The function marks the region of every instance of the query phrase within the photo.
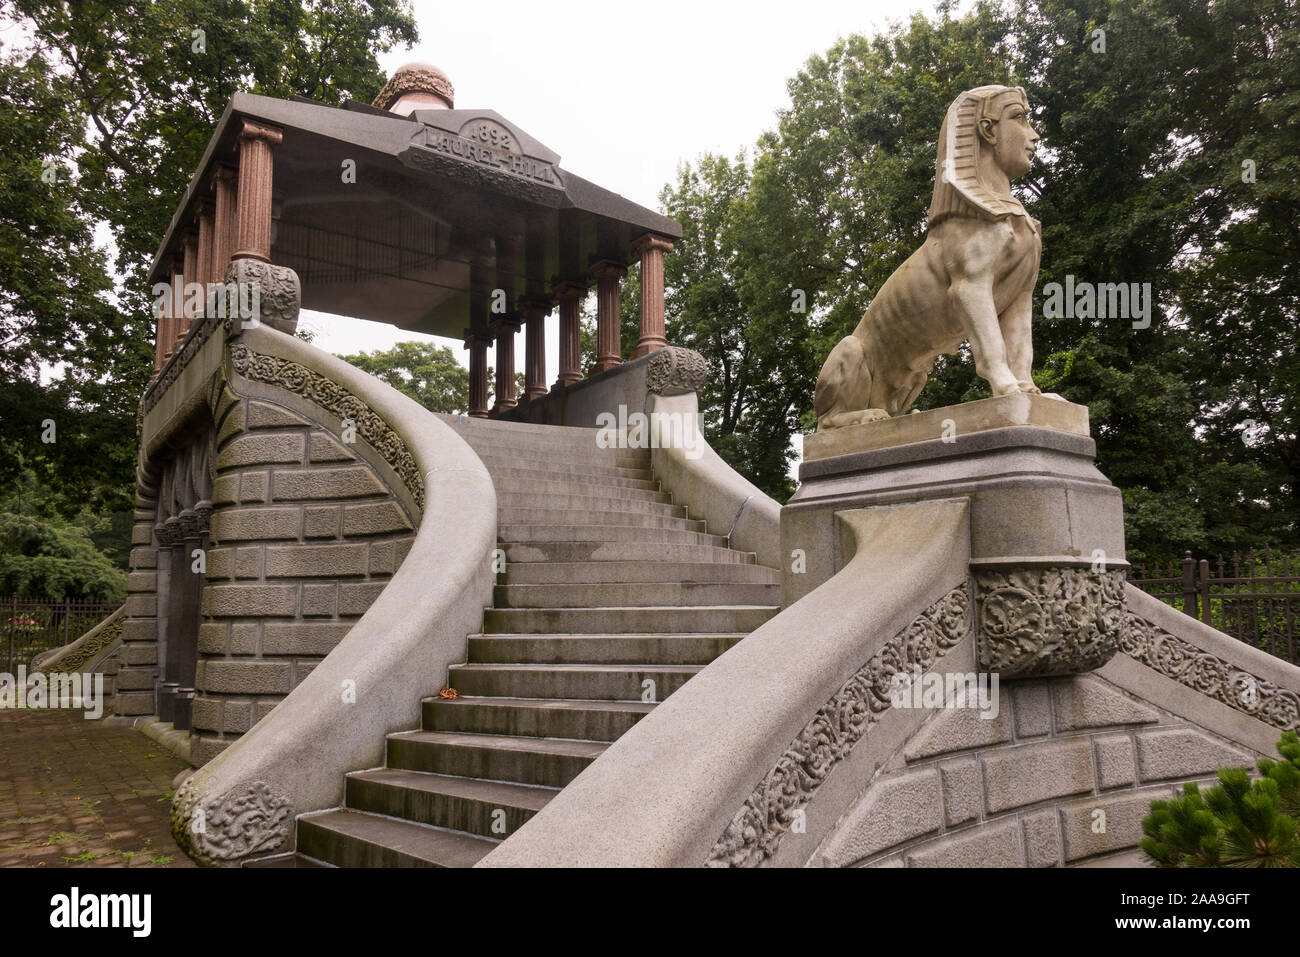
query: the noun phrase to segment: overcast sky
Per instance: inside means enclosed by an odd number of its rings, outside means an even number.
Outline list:
[[[825,52],[838,38],[854,33],[869,34],[934,6],[930,0],[809,0],[791,4],[710,0],[657,0],[647,3],[517,0],[453,3],[413,0],[421,41],[413,50],[393,50],[379,61],[388,74],[406,61],[423,60],[444,69],[454,85],[457,108],[492,108],[560,154],[561,167],[655,210],[660,189],[675,178],[676,166],[705,152],[733,155],[752,148],[760,133],[775,126],[775,111],[789,105],[785,84],[813,54]],[[432,339],[379,324],[303,312],[302,324],[317,331],[316,346],[338,354],[387,348],[399,340]],[[548,322],[547,384],[557,377],[558,322]],[[464,365],[468,357],[460,341],[435,339],[451,347]],[[516,340],[516,368],[523,369],[523,333]]]

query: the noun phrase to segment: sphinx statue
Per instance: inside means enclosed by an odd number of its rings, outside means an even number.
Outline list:
[[[934,190],[924,243],[885,281],[853,333],[836,344],[819,373],[814,400],[818,432],[895,416],[907,411],[920,393],[939,354],[955,354],[963,341],[970,341],[977,373],[989,383],[995,396],[1018,392],[1039,393],[1032,380],[1031,311],[1041,252],[1041,226],[1011,193],[1010,182],[1028,172],[1039,136],[1030,125],[1024,88],[990,85],[962,92],[949,107],[939,133]]]

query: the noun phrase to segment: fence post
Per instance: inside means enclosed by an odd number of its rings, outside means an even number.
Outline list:
[[[17,607],[17,595],[13,594],[11,601],[11,609],[8,648],[8,662],[7,673],[13,676],[14,672],[13,667],[16,625]]]
[[[65,595],[64,600],[64,645],[68,644],[70,640],[70,619],[71,613],[70,600],[69,596]]]
[[[1210,601],[1210,572],[1208,560],[1202,559],[1199,564],[1201,604],[1201,620],[1207,624],[1212,624],[1212,617]]]
[[[1183,561],[1183,612],[1193,618],[1199,617],[1196,606],[1197,596],[1195,577],[1195,562],[1189,549],[1185,554]]]

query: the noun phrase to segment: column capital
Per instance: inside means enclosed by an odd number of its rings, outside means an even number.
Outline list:
[[[472,348],[475,343],[490,344],[495,339],[491,332],[485,329],[478,329],[468,328],[463,331],[463,340],[465,349]]]
[[[215,190],[219,182],[224,185],[233,185],[237,182],[238,172],[237,167],[231,164],[223,162],[218,162],[214,164],[214,171],[211,178],[210,189]]]
[[[522,325],[521,319],[517,316],[506,315],[508,316],[500,316],[490,322],[489,328],[494,340],[499,338],[503,335],[513,335],[518,332]]]
[[[589,284],[582,281],[565,279],[555,281],[552,285],[552,293],[558,299],[563,299],[570,296],[585,296],[589,290]]]
[[[282,142],[283,133],[281,128],[270,124],[245,118],[241,122],[241,126],[237,138],[240,141],[260,140],[273,147]]]
[[[215,200],[208,195],[202,195],[196,201],[195,209],[196,213],[199,217],[213,215],[216,207]]]
[[[674,244],[664,237],[651,233],[647,233],[636,239],[631,246],[632,252],[639,256],[647,251],[658,250],[665,253],[670,252],[674,249]]]
[[[536,318],[548,316],[555,306],[555,302],[550,296],[532,296],[521,298],[518,302],[519,310],[523,321],[527,322]]]
[[[593,264],[589,269],[589,275],[597,280],[612,278],[621,279],[627,277],[627,267],[621,263],[611,260],[602,260]]]

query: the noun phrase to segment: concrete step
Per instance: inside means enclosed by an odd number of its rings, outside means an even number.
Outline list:
[[[608,484],[601,482],[588,482],[584,483],[556,481],[533,482],[525,479],[493,477],[499,504],[512,497],[529,498],[544,501],[562,501],[568,498],[576,498],[616,502],[641,501],[669,505],[673,502],[672,494],[658,489],[658,482],[647,483],[655,487],[643,488]]]
[[[531,488],[557,488],[563,490],[624,488],[660,492],[659,482],[651,478],[633,478],[604,474],[593,476],[580,473],[571,473],[564,479],[555,479],[551,473],[543,469],[517,467],[519,466],[503,467],[489,466],[489,472],[496,487],[518,485]]]
[[[488,418],[466,417],[463,421],[459,415],[447,413],[434,413],[447,424],[462,434],[466,441],[472,441],[478,438],[495,441],[500,441],[519,436],[541,436],[550,442],[559,443],[575,437],[593,440],[600,430],[595,427],[563,426],[510,421]]]
[[[707,531],[707,522],[668,515],[655,514],[633,509],[601,511],[585,511],[578,509],[548,508],[502,508],[498,506],[498,525],[506,527],[517,526],[537,526],[546,525],[567,527],[602,526],[627,526],[640,529],[672,529],[696,532]]]
[[[449,682],[462,694],[480,697],[540,698],[661,702],[702,668],[698,665],[655,665],[523,664],[454,664],[449,670]]]
[[[493,605],[498,609],[593,608],[651,606],[694,607],[704,605],[778,605],[780,601],[780,585],[759,583],[687,583],[665,582],[625,582],[621,583],[599,583],[495,585]]]
[[[341,867],[470,867],[497,845],[497,841],[344,808],[303,816],[298,819],[297,851],[312,858]]]
[[[349,774],[346,779],[345,800],[346,807],[500,840],[511,835],[558,793],[558,789],[431,774],[398,769],[382,768]]]
[[[486,609],[484,616],[484,635],[545,635],[586,634],[595,635],[667,633],[682,634],[750,633],[765,622],[778,610],[776,606],[758,605],[686,607],[651,606],[610,608]]]
[[[655,707],[654,703],[619,701],[595,701],[492,697],[464,697],[455,699],[429,698],[422,703],[423,729],[433,731],[581,739],[612,742]]]
[[[707,664],[745,637],[743,633],[718,634],[570,635],[521,636],[477,635],[469,637],[468,663],[669,664]]]
[[[454,775],[551,787],[564,787],[609,746],[603,742],[497,735],[487,735],[422,731],[392,733],[387,737],[388,767],[439,774]]]
[[[608,542],[582,541],[568,542],[538,541],[534,542],[507,542],[501,546],[506,553],[507,569],[516,564],[633,562],[649,564],[694,563],[718,563],[752,565],[756,564],[756,556],[751,552],[744,552],[719,546],[667,542],[621,541]]]
[[[584,455],[631,459],[640,462],[648,462],[652,453],[650,448],[632,448],[602,447],[602,433],[595,431],[582,430],[575,435],[567,436],[557,441],[555,437],[518,435],[496,436],[465,436],[469,445],[480,455],[488,455],[512,452],[548,455]]]
[[[612,524],[570,525],[524,524],[506,524],[498,523],[498,540],[503,544],[557,542],[608,542],[667,543],[726,546],[725,536],[672,528],[651,528]]]
[[[598,481],[607,478],[621,478],[648,481],[654,478],[649,467],[624,467],[596,462],[575,461],[563,456],[550,456],[534,459],[495,453],[479,456],[490,473],[495,474],[498,468],[515,472],[530,473],[539,478],[562,476],[580,477],[590,481]]]
[[[667,501],[667,493],[648,493],[637,490],[610,490],[614,492],[623,491],[632,491],[644,497],[605,495],[602,489],[591,487],[580,494],[573,494],[572,490],[543,493],[533,490],[508,490],[496,489],[498,511],[514,509],[559,509],[563,510],[629,512],[689,518],[686,506],[674,505]],[[659,501],[651,495],[666,500]]]
[[[506,585],[569,584],[616,582],[737,583],[780,584],[780,574],[774,569],[759,565],[719,561],[707,562],[588,561],[584,562],[507,562],[505,580]]]

